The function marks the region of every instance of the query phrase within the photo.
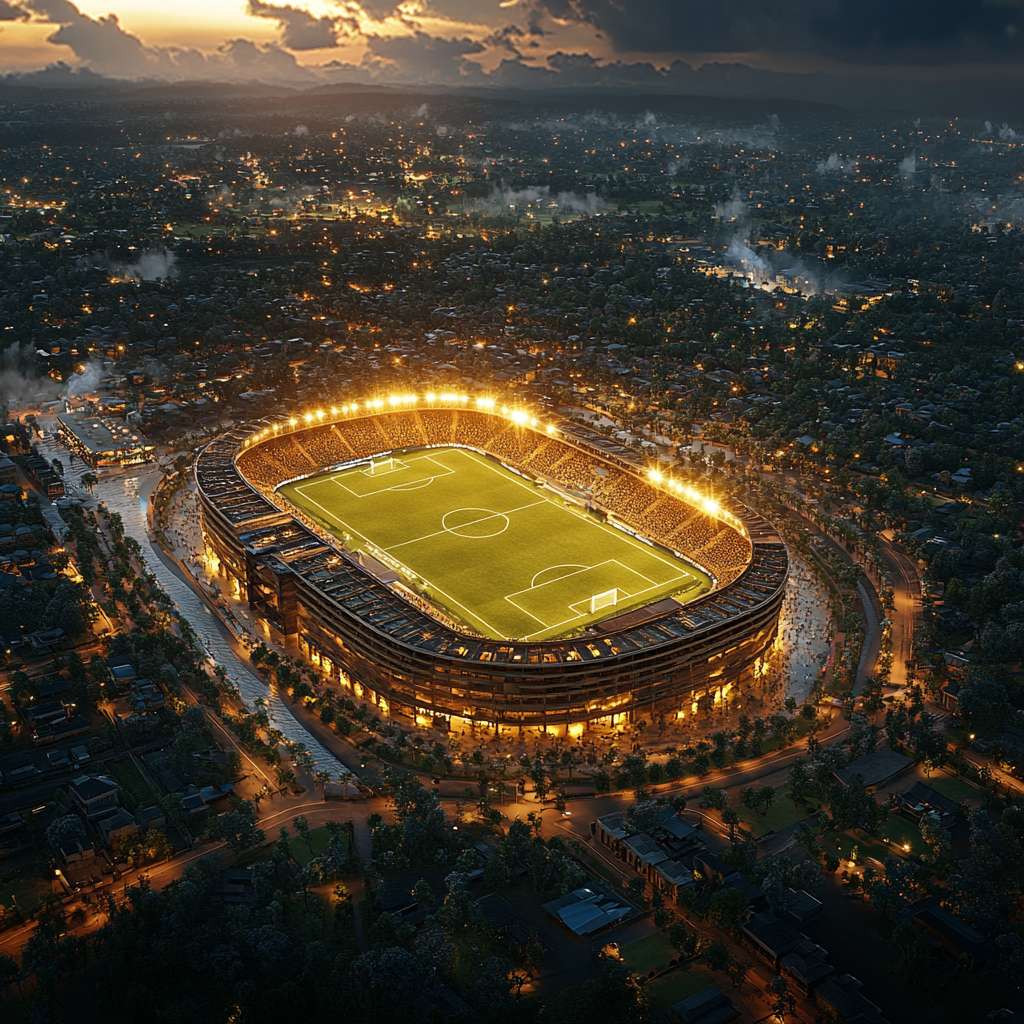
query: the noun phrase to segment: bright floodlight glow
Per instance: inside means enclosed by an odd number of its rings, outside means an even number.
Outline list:
[[[400,400],[398,396],[393,395],[389,397],[388,401],[390,405],[395,406],[399,404]]]
[[[330,410],[331,415],[336,417],[338,415],[338,411],[337,407],[333,406],[332,406]]]
[[[296,426],[298,421],[295,417],[292,417],[289,422],[292,427]]]
[[[382,408],[384,403],[382,399],[379,398],[374,400],[372,404],[374,408]]]
[[[312,413],[306,412],[303,417],[306,423],[310,423],[312,421],[313,417]]]
[[[433,392],[429,392],[425,395],[427,402],[434,402],[436,397]]]
[[[553,424],[548,424],[546,428],[546,432],[550,435],[554,435],[556,429]]]
[[[518,425],[526,423],[528,418],[526,413],[525,413],[520,410],[517,410],[512,413],[512,421]]]

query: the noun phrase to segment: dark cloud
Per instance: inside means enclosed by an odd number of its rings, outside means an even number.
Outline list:
[[[343,20],[327,16],[319,17],[312,15],[309,11],[289,5],[277,5],[260,2],[260,0],[248,0],[247,13],[253,16],[276,21],[281,31],[281,44],[289,49],[301,51],[333,47],[337,44]]]
[[[28,16],[25,10],[14,6],[6,0],[0,0],[0,22],[22,20],[26,20]]]
[[[410,36],[374,37],[370,39],[370,49],[373,59],[379,64],[383,62],[398,80],[447,83],[459,80],[467,75],[474,76],[479,69],[475,64],[468,66],[465,56],[482,52],[485,46],[470,39],[445,39],[418,32]]]
[[[768,51],[829,54],[839,57],[872,61],[898,59],[915,63],[1000,56],[1020,57],[1024,51],[1024,9],[1018,0],[713,0],[535,0],[536,8],[556,19],[590,25],[608,39],[618,52],[661,53],[740,53]]]

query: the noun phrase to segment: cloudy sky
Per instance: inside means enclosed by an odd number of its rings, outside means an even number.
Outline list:
[[[725,95],[773,95],[834,100],[861,93],[868,101],[902,89],[910,97],[977,89],[1018,91],[1024,82],[1024,0],[403,0],[293,0],[287,3],[239,0],[0,0],[0,71],[34,70],[60,61],[119,78],[270,80],[295,84],[350,81],[536,88],[627,87],[640,90]]]

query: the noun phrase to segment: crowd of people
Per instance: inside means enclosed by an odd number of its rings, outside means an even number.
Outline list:
[[[742,534],[680,498],[669,494],[625,468],[619,467],[584,449],[496,415],[474,409],[443,409],[393,411],[323,424],[275,437],[242,453],[237,461],[242,474],[260,489],[268,492],[284,481],[312,474],[332,466],[394,451],[430,446],[458,444],[483,451],[525,472],[550,481],[610,513],[627,526],[670,549],[683,552],[708,569],[722,586],[738,577],[750,560],[750,543]]]

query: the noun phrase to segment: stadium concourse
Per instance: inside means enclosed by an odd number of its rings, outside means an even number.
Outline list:
[[[557,428],[543,427],[521,412],[468,407],[464,396],[400,400],[400,409],[377,402],[238,429],[213,442],[197,458],[196,469],[206,560],[242,595],[266,636],[303,654],[330,677],[390,715],[454,730],[473,722],[499,728],[561,728],[691,716],[702,699],[720,702],[733,691],[756,693],[769,674],[788,569],[786,549],[770,526],[748,508],[725,508]],[[489,544],[492,533],[497,544],[486,558],[467,553],[452,564],[453,543]],[[525,519],[522,529],[507,536],[521,505],[546,521]],[[437,587],[444,571],[467,599],[455,608],[449,586]],[[482,613],[487,601],[510,617],[496,623]],[[469,499],[449,489],[458,474],[472,490]],[[576,583],[565,569],[575,565],[594,578]],[[551,613],[555,607],[572,609],[568,622]]]

